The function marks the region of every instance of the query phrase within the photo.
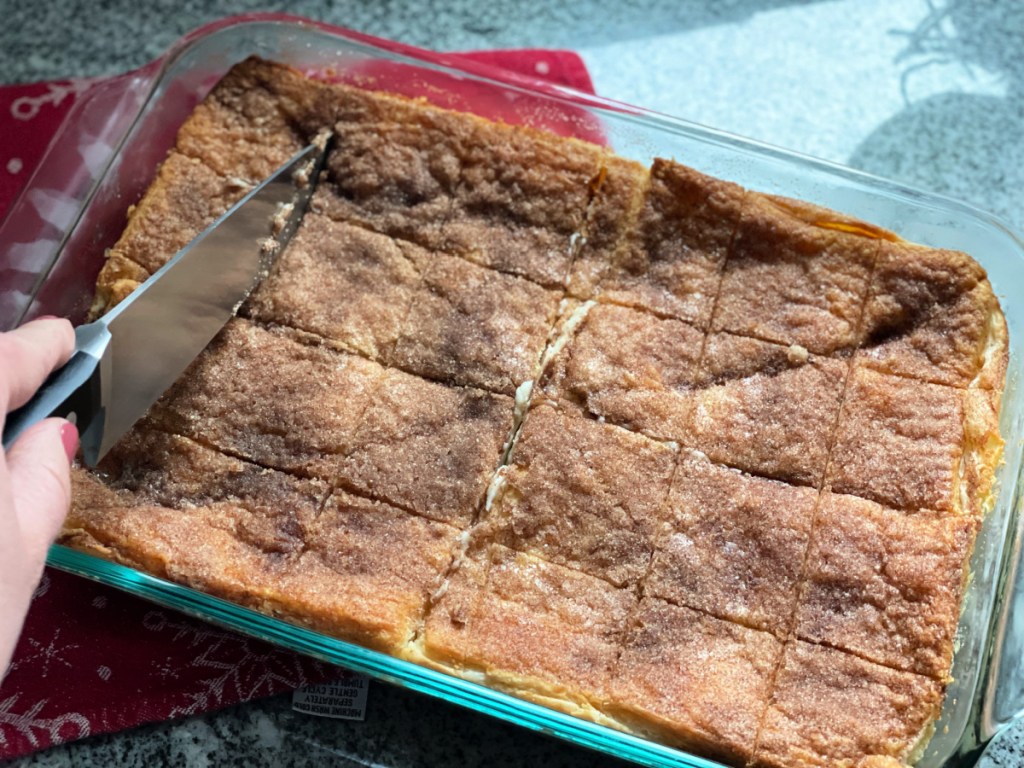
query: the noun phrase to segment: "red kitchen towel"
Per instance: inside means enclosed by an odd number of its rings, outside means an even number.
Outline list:
[[[10,758],[78,738],[128,728],[139,724],[194,714],[328,680],[338,675],[329,665],[215,627],[86,580],[48,568],[39,587],[7,677],[0,682],[0,759]],[[76,98],[95,81],[74,80],[0,88],[0,213],[6,211],[42,157],[50,140]],[[580,57],[567,51],[515,50],[458,54],[467,59],[592,92],[592,82]]]

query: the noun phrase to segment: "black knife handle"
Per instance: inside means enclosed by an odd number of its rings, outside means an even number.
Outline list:
[[[64,366],[54,371],[26,404],[8,414],[3,428],[2,443],[6,452],[20,434],[35,423],[52,416],[67,418],[73,414],[80,433],[85,433],[92,419],[102,416],[100,409],[101,402],[99,369],[100,359],[79,349]]]

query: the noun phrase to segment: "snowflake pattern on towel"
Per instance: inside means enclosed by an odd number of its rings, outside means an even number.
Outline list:
[[[47,569],[36,596],[7,676],[0,684],[0,760],[86,736],[130,727],[138,724],[191,715],[333,679],[338,672],[329,665],[193,619],[69,574]]]

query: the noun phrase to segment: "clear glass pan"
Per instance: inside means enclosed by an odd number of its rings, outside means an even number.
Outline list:
[[[847,169],[658,114],[437,54],[286,16],[254,15],[217,22],[186,36],[163,57],[137,71],[96,85],[78,100],[27,187],[0,226],[0,330],[42,313],[83,318],[105,250],[121,234],[126,210],[146,188],[186,114],[231,65],[254,53],[315,72],[427,98],[445,106],[606,142],[620,154],[646,163],[658,156],[675,158],[702,171],[760,190],[806,200],[857,216],[920,243],[967,251],[986,268],[1008,319],[1011,349],[1001,426],[1007,444],[998,500],[981,531],[972,563],[973,574],[960,624],[953,676],[937,731],[919,764],[931,768],[956,764],[1024,708],[1024,678],[1016,662],[1024,656],[1024,627],[1015,627],[1013,609],[1024,575],[1016,566],[1020,553],[1018,525],[1024,412],[1021,372],[1024,360],[1024,300],[1014,293],[1024,288],[1024,243],[1000,221],[971,207]],[[57,546],[51,550],[48,563],[256,636],[610,754],[655,766],[709,766],[713,763],[277,620],[125,567]]]

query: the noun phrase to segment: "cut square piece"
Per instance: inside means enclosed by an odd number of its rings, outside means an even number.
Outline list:
[[[662,439],[681,439],[686,433],[691,390],[697,378],[697,367],[701,353],[703,333],[678,320],[660,318],[649,313],[615,305],[596,304],[591,306],[583,319],[571,321],[570,339],[548,368],[541,381],[541,391],[544,396],[577,404],[590,413],[613,423]]]
[[[312,210],[435,250],[440,246],[441,227],[449,215],[460,178],[463,160],[476,117],[438,109],[425,101],[414,101],[337,84],[339,107],[326,173],[312,200]]]
[[[532,408],[520,433],[501,489],[487,519],[487,529],[498,542],[595,575],[619,587],[636,583],[646,572],[674,467],[675,455],[668,447],[623,429],[584,418],[573,411],[562,412],[548,404]]]
[[[462,160],[462,176],[451,214],[443,228],[443,251],[462,255],[478,264],[527,278],[543,285],[560,288],[565,284],[579,234],[583,226],[593,181],[599,176],[602,149],[573,139],[556,138],[527,128],[475,121],[473,134]]]
[[[635,225],[615,255],[614,262],[600,282],[600,294],[612,302],[641,307],[689,322],[702,330],[707,328],[718,289],[721,273],[746,192],[736,185],[707,176],[687,167],[667,160],[656,159],[651,169],[650,180]]]
[[[90,320],[100,317],[119,303],[149,277],[149,272],[137,264],[114,251],[110,251],[97,277],[96,292],[89,311]]]
[[[828,355],[855,347],[859,322],[867,295],[869,275],[879,244],[877,237],[848,232],[841,222],[828,219],[830,212],[804,205],[790,205],[783,201],[752,193],[747,198],[725,270],[713,328],[785,344],[798,344],[817,354]]]
[[[958,509],[958,468],[963,454],[964,432],[963,390],[878,373],[857,364],[854,369],[845,399],[829,474],[831,489],[836,492],[860,496],[902,510],[930,509],[941,512],[952,512]]]
[[[449,387],[389,368],[377,387],[343,456],[327,455],[312,465],[313,473],[344,485],[355,491],[462,529],[474,520],[494,470],[498,466],[513,423],[514,404],[512,398],[471,388]]]
[[[479,387],[512,396],[523,382],[534,378],[548,334],[558,309],[561,293],[541,287],[527,280],[480,267],[457,257],[419,251],[414,259],[424,274],[424,282],[415,296],[392,360],[393,364],[412,372],[451,384]]]
[[[308,545],[295,568],[290,570],[280,585],[290,612],[318,630],[377,649],[394,653],[403,650],[424,616],[429,596],[437,589],[455,553],[459,530],[380,503],[336,491],[307,531]]]
[[[650,574],[645,583],[645,594],[652,595],[748,626],[785,636],[791,626],[803,561],[807,549],[818,493],[811,489],[746,475],[737,470],[713,464],[697,452],[683,452],[668,500],[669,518],[661,534]]]
[[[819,510],[798,619],[797,634],[804,639],[842,649],[885,665],[945,680],[948,676],[971,548],[979,523],[974,518],[938,515],[926,511],[909,515],[854,497],[825,493]]]
[[[260,182],[311,141],[318,130],[330,126],[333,113],[329,87],[303,77],[299,71],[280,64],[251,57],[230,70],[196,108],[178,132],[177,147],[182,153],[198,159],[220,176],[251,184]]]
[[[709,335],[700,374],[706,388],[695,392],[689,435],[685,442],[706,454],[715,462],[730,465],[749,472],[817,488],[822,481],[831,439],[838,415],[849,362],[809,355],[806,349],[795,346],[787,347],[729,334],[718,333]]]
[[[428,662],[458,670],[460,674],[485,683],[564,711],[596,714],[591,703],[607,699],[609,677],[635,598],[631,590],[618,589],[601,580],[494,544],[466,557],[452,576],[438,603],[431,610],[424,628],[422,649]]]
[[[161,166],[154,183],[131,213],[126,229],[111,252],[134,262],[149,274],[153,273],[250,190],[250,185],[244,181],[228,179],[214,172],[200,160],[172,151]]]
[[[640,604],[639,611],[614,672],[609,712],[642,732],[652,732],[661,739],[695,753],[741,765],[751,756],[759,723],[768,701],[772,673],[783,646],[774,636],[654,599],[646,598]]]
[[[313,463],[342,452],[351,443],[360,418],[384,369],[366,360],[299,343],[283,331],[268,331],[243,320],[232,320],[156,405],[145,419],[160,429],[185,435],[237,457],[265,466],[308,475],[313,471]]]
[[[306,533],[329,490],[324,483],[304,480],[228,457],[182,437],[137,428],[120,441],[98,466],[99,476],[82,470],[73,471],[73,504],[61,539],[76,546],[233,601],[265,609],[268,601],[281,601],[280,578],[293,567],[306,542]]]
[[[942,707],[943,685],[933,679],[880,666],[834,649],[794,641],[787,645],[782,666],[778,673],[773,696],[764,720],[754,764],[776,768],[834,767],[838,766],[903,765],[931,734],[930,725]]]
[[[246,314],[260,321],[289,326],[320,335],[345,350],[377,359],[388,358],[396,343],[410,305],[421,283],[420,273],[407,255],[407,250],[420,250],[409,244],[400,245],[390,238],[310,212],[267,278],[252,295],[245,308]]]
[[[568,293],[580,299],[590,299],[597,295],[607,272],[616,261],[616,254],[626,243],[629,235],[634,229],[650,183],[650,172],[641,164],[612,155],[602,157],[602,166],[587,213],[583,236],[579,239],[577,255],[573,262],[568,283]]]
[[[1005,333],[1004,321],[999,317],[998,304],[982,267],[967,255],[958,252],[926,248],[906,243],[883,243],[873,278],[871,297],[865,314],[862,346],[858,354],[858,363],[879,371],[959,387],[966,387],[981,371],[986,344]]]

